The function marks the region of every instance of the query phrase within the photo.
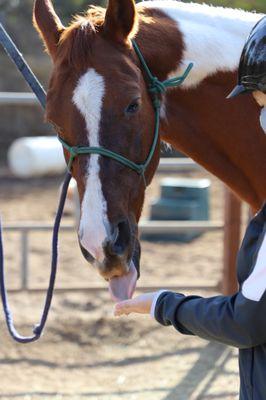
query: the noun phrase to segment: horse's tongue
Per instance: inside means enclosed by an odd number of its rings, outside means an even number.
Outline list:
[[[115,302],[128,299],[131,298],[134,292],[136,286],[137,278],[137,272],[133,262],[131,262],[130,267],[128,274],[122,277],[119,277],[111,278],[109,282],[109,290],[111,297]]]

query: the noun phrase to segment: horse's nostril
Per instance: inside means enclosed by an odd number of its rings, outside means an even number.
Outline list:
[[[113,245],[115,253],[119,255],[119,254],[123,254],[129,245],[130,243],[130,227],[128,222],[127,220],[125,221],[119,222],[119,224],[117,226],[118,230],[118,234],[116,240]]]
[[[131,236],[130,226],[128,221],[126,220],[120,222],[114,227],[113,231],[114,233],[112,239],[108,242],[106,247],[107,251],[110,255],[119,256],[123,256],[126,252],[130,244]]]
[[[83,255],[86,260],[90,263],[92,263],[94,261],[94,257],[82,246],[80,242],[79,241],[80,248]]]

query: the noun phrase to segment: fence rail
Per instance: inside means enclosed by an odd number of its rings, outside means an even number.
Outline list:
[[[189,158],[181,158],[174,157],[172,158],[161,158],[160,161],[157,171],[160,172],[178,172],[183,171],[181,172],[190,171],[196,171],[194,170],[200,171],[205,169],[198,164],[196,163],[191,159]]]
[[[29,284],[29,245],[29,234],[32,232],[51,232],[53,229],[53,224],[49,223],[50,222],[40,224],[32,222],[25,223],[14,223],[6,225],[2,228],[6,232],[16,232],[20,233],[21,262],[20,267],[20,287],[10,291],[15,291],[27,290],[40,292],[46,289],[44,288],[31,288]],[[203,232],[223,229],[224,227],[223,223],[218,221],[206,222],[208,221],[150,221],[142,220],[139,225],[140,233],[143,234],[155,235],[159,233],[162,234],[175,234],[186,231],[187,232]],[[196,288],[201,289],[214,289],[213,284],[195,285],[187,284],[175,285],[168,289],[179,290],[182,288],[192,289]],[[60,291],[64,291],[71,290],[75,291],[80,290],[102,290],[106,286],[84,287],[61,288]],[[68,232],[74,231],[77,227],[73,224],[66,224],[61,226],[61,231]],[[160,287],[154,285],[140,287],[141,290],[156,290]]]
[[[194,284],[194,286],[191,282],[185,281],[180,283],[177,285],[164,285],[167,290],[176,292],[187,291],[193,291],[197,290],[202,291],[202,290],[207,291],[216,292],[221,290],[221,286],[218,282],[215,286],[213,282],[205,282]],[[54,292],[58,293],[81,292],[88,291],[92,292],[107,291],[107,284],[103,285],[91,284],[86,286],[77,286],[55,287]],[[47,288],[45,287],[34,287],[28,286],[26,290],[20,287],[15,287],[7,289],[9,293],[19,293],[25,291],[32,293],[37,293],[37,294],[46,292]],[[162,289],[162,284],[152,284],[148,285],[137,285],[136,291],[146,292],[150,292],[157,291]]]
[[[39,104],[39,103],[36,97],[33,93],[23,92],[0,92],[0,105],[8,105],[6,106],[12,105],[16,106],[27,105],[35,105]]]

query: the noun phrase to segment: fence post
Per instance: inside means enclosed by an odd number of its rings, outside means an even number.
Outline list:
[[[23,230],[21,230],[21,290],[28,290],[28,253],[29,249],[28,248],[28,233],[29,233],[27,229]]]
[[[238,290],[238,286],[236,268],[236,258],[240,243],[241,217],[241,201],[227,188],[225,188],[225,192],[224,223],[225,221],[224,230],[224,239],[223,270],[223,274],[221,287],[223,295],[230,295],[234,293]]]

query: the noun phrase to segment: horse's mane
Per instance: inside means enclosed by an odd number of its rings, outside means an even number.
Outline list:
[[[104,22],[106,9],[99,7],[91,6],[84,15],[75,15],[69,26],[65,28],[61,35],[58,47],[59,56],[63,61],[67,61],[73,67],[78,70],[82,69],[86,66],[88,58],[91,54],[93,41],[95,37],[95,34],[101,30]]]
[[[92,55],[92,49],[94,40],[97,33],[102,31],[105,19],[106,9],[98,6],[90,6],[88,10],[82,15],[75,15],[69,26],[64,29],[61,35],[58,47],[58,55],[61,59],[61,61],[68,61],[70,65],[79,71],[84,69],[87,65],[88,58]],[[134,28],[130,34],[130,37],[135,36],[138,30],[138,21],[140,20],[147,25],[154,23],[152,16],[146,15],[145,8],[141,7],[138,7],[138,17],[136,19]]]
[[[107,10],[101,7],[91,6],[90,7],[83,15],[75,15],[69,26],[65,29],[61,37],[60,42],[63,42],[69,38],[73,32],[74,31],[81,28],[81,29],[85,31],[87,30],[83,28],[86,28],[88,24],[95,33],[102,25],[103,25],[106,11]]]

